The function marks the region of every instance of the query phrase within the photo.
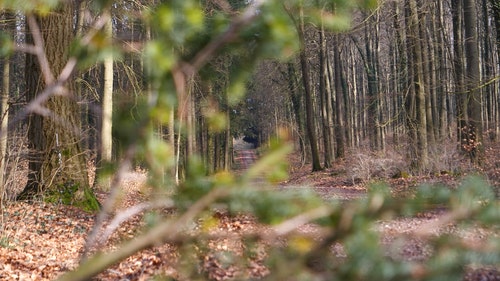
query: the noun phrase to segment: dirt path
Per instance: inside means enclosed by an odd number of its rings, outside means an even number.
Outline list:
[[[255,162],[257,158],[256,154],[255,149],[243,149],[241,150],[235,150],[234,153],[234,161],[235,165],[234,169],[238,171],[246,170],[247,169]]]

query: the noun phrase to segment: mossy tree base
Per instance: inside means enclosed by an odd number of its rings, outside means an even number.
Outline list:
[[[39,198],[48,203],[69,205],[77,207],[89,212],[94,212],[100,210],[100,204],[92,190],[88,187],[80,188],[77,184],[71,183],[57,186],[37,192],[26,192],[27,188],[16,198],[19,200],[33,200]]]
[[[63,204],[78,207],[86,211],[92,212],[100,209],[100,204],[92,191],[89,187],[85,187],[81,188],[77,185],[73,184],[68,184],[66,185],[61,185],[55,188],[48,190],[44,193],[44,201],[46,202]]]

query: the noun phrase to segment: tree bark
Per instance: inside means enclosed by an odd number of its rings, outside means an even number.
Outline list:
[[[29,148],[32,153],[29,165],[31,172],[29,176],[27,185],[18,198],[23,199],[31,198],[41,191],[45,193],[45,199],[71,204],[72,203],[90,209],[98,208],[97,202],[89,189],[89,182],[86,164],[86,158],[81,146],[82,139],[80,123],[80,109],[75,98],[75,82],[70,79],[65,83],[65,92],[54,92],[45,103],[38,106],[46,113],[42,115],[34,114],[30,115],[28,132],[29,138]],[[27,55],[26,62],[26,78],[29,100],[35,99],[41,91],[47,87],[44,77],[60,74],[68,59],[68,53],[73,37],[73,22],[74,6],[72,1],[62,2],[58,9],[44,16],[38,15],[36,17],[43,41],[43,46],[52,74],[43,72],[37,58],[33,55]],[[33,42],[33,26],[31,26],[28,42]]]
[[[330,168],[332,164],[333,159],[332,146],[332,136],[331,129],[333,125],[329,121],[330,117],[333,113],[331,109],[332,105],[330,99],[331,93],[327,87],[327,78],[328,80],[326,62],[327,58],[326,51],[326,44],[325,31],[322,25],[319,30],[319,57],[318,55],[319,63],[319,92],[321,104],[321,123],[323,136],[324,154],[324,168]]]
[[[344,96],[345,94],[343,85],[342,72],[342,64],[340,56],[339,40],[338,39],[339,35],[334,35],[333,40],[333,70],[334,74],[335,102],[335,129],[336,151],[335,156],[342,159],[345,155],[345,145],[346,135],[344,117],[345,119],[344,108],[345,101]]]
[[[496,37],[497,53],[497,57],[499,58],[498,62],[500,67],[500,3],[498,0],[491,0],[492,12],[495,26],[496,30]]]
[[[9,99],[10,77],[10,59],[6,58],[3,62],[3,71],[2,76],[3,85],[2,83],[1,104],[1,108],[0,139],[0,193],[1,191],[0,198],[2,198],[4,193],[4,187],[6,176],[6,166],[8,132],[9,110],[9,105],[8,103]]]
[[[102,106],[101,119],[100,142],[98,158],[98,163],[99,169],[106,162],[110,162],[112,159],[113,144],[112,133],[113,91],[114,75],[113,59],[112,55],[110,55],[104,59],[104,78],[102,100],[101,104]],[[105,191],[110,190],[110,179],[104,179],[96,186]],[[111,17],[105,27],[107,36],[111,40],[113,33],[112,19],[111,21]]]
[[[452,138],[450,129],[451,125],[450,121],[448,117],[449,111],[450,90],[448,81],[450,81],[450,75],[447,66],[451,65],[446,55],[446,49],[444,32],[445,28],[444,17],[444,9],[442,1],[437,2],[437,21],[435,31],[439,33],[437,38],[437,56],[439,60],[440,67],[437,68],[438,74],[437,72],[438,96],[440,102],[439,116],[440,124],[439,132],[440,140]],[[443,33],[439,31],[443,29]]]
[[[492,62],[487,64],[486,68],[490,71],[486,73],[487,77],[496,75],[498,67],[493,62],[495,62],[495,55],[493,52],[494,47],[490,40],[493,38],[494,43],[496,46],[497,56],[496,61],[500,67],[500,2],[497,0],[490,0],[490,6],[486,2],[488,0],[484,0],[484,24],[487,31],[484,36],[486,41],[490,44],[489,49],[484,52],[488,54],[488,58],[485,58],[486,62]],[[497,95],[499,84],[495,83],[487,86],[489,89],[488,95],[489,95],[490,120],[490,124],[488,133],[490,139],[494,141],[498,140],[498,136],[500,135],[500,119],[498,109],[500,105],[500,101],[498,101]],[[488,7],[491,6],[491,13],[493,17],[493,24],[496,30],[496,35],[491,36],[492,33]]]
[[[481,113],[482,107],[482,102],[481,91],[479,87],[480,83],[480,68],[478,42],[477,25],[477,11],[474,0],[463,0],[465,35],[465,50],[467,77],[466,76],[467,96],[469,115],[469,122],[467,125],[467,142],[464,148],[468,152],[473,163],[479,164],[482,156],[482,117]]]
[[[379,86],[378,75],[375,63],[376,57],[376,50],[377,48],[374,36],[379,36],[376,34],[370,34],[368,25],[365,28],[365,69],[367,77],[368,87],[367,95],[368,100],[367,111],[368,117],[367,121],[368,137],[370,140],[370,148],[377,151],[381,148],[380,144],[379,123],[378,113],[379,105],[378,92]]]
[[[467,136],[463,133],[466,127],[468,120],[467,106],[464,87],[465,84],[464,79],[464,67],[465,63],[464,59],[463,40],[463,32],[462,28],[463,22],[463,2],[460,0],[455,1],[451,1],[452,7],[453,35],[453,51],[454,55],[453,60],[453,67],[456,102],[457,133],[457,141],[463,146],[463,141]]]
[[[300,82],[299,81],[295,64],[291,62],[287,64],[288,84],[288,88],[289,92],[296,124],[299,137],[299,148],[301,152],[301,163],[303,163],[307,157],[307,152],[305,146],[305,142],[303,138],[304,134],[304,125],[302,96],[299,91],[297,86]]]
[[[305,95],[306,123],[306,129],[310,147],[311,151],[312,171],[318,171],[322,169],[320,163],[316,133],[314,118],[313,104],[312,97],[312,90],[310,84],[309,69],[304,42],[304,36],[305,32],[304,19],[301,11],[299,27],[298,33],[299,35],[299,39],[301,42],[300,61],[302,73],[302,79]]]
[[[413,69],[410,69],[411,75],[411,90],[412,94],[408,97],[413,100],[407,101],[407,113],[409,118],[408,122],[409,138],[411,142],[414,142],[409,149],[413,151],[410,154],[412,161],[411,165],[412,169],[418,172],[425,171],[428,167],[428,144],[426,112],[426,99],[425,84],[423,63],[422,47],[420,35],[419,13],[416,0],[406,0],[408,22],[407,23],[408,27],[407,40],[409,53],[410,64]]]
[[[0,199],[3,198],[4,192],[5,191],[4,187],[7,174],[6,173],[8,136],[9,136],[8,128],[9,118],[9,113],[10,105],[9,107],[10,87],[10,70],[11,58],[6,56],[3,60],[2,71],[2,82],[0,100],[1,98],[0,119],[1,117],[0,128]],[[5,31],[12,39],[12,34],[15,29],[15,14],[6,11],[1,13],[1,19],[3,23],[0,25],[1,29]]]

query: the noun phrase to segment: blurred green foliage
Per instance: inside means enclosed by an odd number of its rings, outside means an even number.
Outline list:
[[[251,215],[266,232],[242,234],[243,254],[237,255],[228,251],[220,251],[215,257],[225,269],[234,264],[245,267],[249,260],[257,260],[255,249],[264,244],[266,254],[259,260],[270,270],[263,279],[274,280],[459,280],[468,266],[497,266],[500,262],[500,241],[498,235],[490,235],[476,247],[464,243],[456,233],[434,235],[425,229],[401,237],[403,243],[411,238],[423,240],[430,253],[428,259],[409,261],[389,255],[380,242],[381,237],[376,225],[386,220],[407,218],[437,208],[445,210],[443,224],[438,223],[435,227],[453,226],[463,230],[482,226],[492,233],[498,233],[500,218],[500,206],[487,182],[479,178],[468,178],[457,190],[436,186],[421,186],[412,198],[393,198],[388,187],[383,184],[372,185],[366,198],[345,202],[323,199],[307,188],[280,189],[273,185],[287,177],[287,154],[292,150],[284,136],[275,139],[257,162],[242,174],[237,175],[227,171],[209,174],[206,164],[198,155],[192,155],[185,162],[186,171],[179,185],[173,179],[163,180],[176,163],[174,159],[177,147],[155,134],[153,123],[166,124],[183,97],[173,73],[182,69],[187,77],[190,70],[200,74],[203,79],[217,77],[216,69],[210,64],[210,59],[223,54],[231,57],[227,85],[219,86],[227,91],[226,103],[236,105],[245,95],[246,87],[254,66],[262,59],[286,60],[296,54],[299,48],[295,23],[302,8],[309,23],[323,23],[328,29],[341,30],[349,27],[352,9],[360,7],[374,9],[377,1],[369,0],[301,1],[297,0],[231,1],[231,7],[241,8],[229,14],[219,11],[207,16],[203,6],[204,1],[192,0],[166,0],[147,11],[146,19],[154,34],[153,39],[146,44],[143,54],[148,70],[148,80],[152,88],[150,97],[116,115],[114,135],[124,148],[134,145],[137,159],[150,171],[153,201],[163,197],[175,199],[175,213],[162,217],[152,213],[146,216],[147,230],[111,254],[99,254],[92,257],[72,273],[63,276],[60,280],[85,280],[114,263],[144,248],[152,247],[161,241],[176,243],[180,253],[177,271],[191,280],[201,280],[207,278],[195,260],[202,260],[210,254],[209,244],[214,240],[209,232],[219,223],[215,212],[222,209],[230,215]],[[80,42],[75,42],[74,53],[86,65],[88,57],[95,61],[114,51],[98,32],[88,45],[82,47]],[[57,1],[3,1],[1,7],[30,11],[35,10],[47,12],[54,8]],[[312,224],[321,230],[316,238],[294,229],[304,224]],[[224,127],[223,116],[214,111],[212,129]],[[109,1],[98,1],[95,7],[109,7]],[[176,123],[176,132],[185,130],[182,123]],[[202,225],[193,236],[193,225]],[[210,46],[216,46],[212,53],[208,51]],[[200,60],[204,55],[208,56],[205,61]],[[252,4],[259,6],[252,10]]]
[[[11,39],[11,35],[4,32],[0,32],[0,57],[7,57],[9,56],[13,53],[14,49],[14,44]]]

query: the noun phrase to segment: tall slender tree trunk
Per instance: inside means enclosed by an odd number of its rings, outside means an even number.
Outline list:
[[[482,116],[481,112],[482,108],[482,103],[481,90],[479,89],[480,81],[480,68],[478,42],[477,25],[477,11],[474,0],[463,0],[465,35],[465,51],[467,75],[466,79],[468,108],[469,110],[469,122],[467,128],[467,143],[465,148],[469,154],[473,163],[479,164],[482,156]]]
[[[299,39],[301,42],[300,61],[302,73],[302,80],[304,88],[305,96],[306,122],[306,126],[307,134],[311,151],[312,171],[317,171],[321,170],[321,166],[319,156],[315,125],[312,95],[312,89],[310,84],[309,67],[307,60],[306,51],[304,43],[305,26],[304,22],[303,11],[301,10],[300,20],[298,33],[299,35]]]
[[[444,31],[445,30],[444,17],[444,9],[442,1],[438,1],[437,6],[437,14],[438,12],[437,21],[437,26],[435,30],[438,34],[437,45],[437,56],[439,60],[439,64],[442,66],[438,68],[437,81],[438,85],[438,97],[441,101],[439,113],[440,126],[439,131],[440,139],[450,138],[450,130],[451,124],[449,118],[448,120],[449,103],[450,98],[449,95],[450,88],[448,82],[444,82],[450,80],[450,75],[447,66],[449,65],[449,61],[446,55],[446,51]]]
[[[226,94],[226,107],[225,111],[226,119],[226,127],[224,133],[224,143],[225,141],[224,150],[224,170],[228,171],[231,167],[232,160],[231,158],[233,146],[232,148],[231,126],[230,117],[230,109],[229,107],[227,93]]]
[[[4,193],[4,188],[6,177],[7,150],[9,131],[8,133],[9,112],[10,82],[10,57],[3,58],[2,73],[2,82],[0,98],[0,120],[1,118],[0,126],[0,193],[0,201],[3,197]],[[15,30],[15,14],[6,11],[1,13],[1,17],[0,18],[3,23],[0,24],[1,29],[10,34]]]
[[[4,188],[6,172],[6,166],[8,132],[9,111],[9,107],[8,100],[9,102],[10,74],[10,59],[6,58],[3,62],[3,71],[2,76],[3,85],[2,83],[1,104],[1,109],[0,116],[1,120],[0,125],[0,193],[1,191],[0,197],[1,199],[4,193]]]
[[[100,143],[98,157],[98,166],[101,167],[103,161],[109,163],[112,159],[112,150],[113,146],[112,135],[112,123],[113,101],[113,87],[114,79],[113,75],[114,71],[112,55],[108,55],[104,60],[104,78],[102,100],[101,105],[102,105],[100,133]],[[110,18],[105,27],[108,40],[111,40],[113,33],[112,19]],[[104,180],[98,183],[98,187],[106,191],[110,189],[110,178]]]
[[[288,83],[288,89],[290,93],[290,98],[292,105],[296,124],[299,137],[299,148],[301,152],[301,161],[303,164],[307,156],[307,152],[305,146],[306,146],[305,142],[303,138],[304,134],[304,123],[302,101],[302,96],[297,86],[300,83],[297,77],[296,68],[294,63],[287,63]]]
[[[344,96],[345,94],[343,85],[342,72],[342,64],[340,56],[339,35],[334,35],[333,40],[333,64],[335,96],[335,129],[336,151],[335,156],[342,159],[345,155],[345,145],[346,135],[344,117],[344,108],[345,100]]]
[[[483,32],[478,34],[478,36],[482,34],[481,39],[482,47],[480,48],[481,52],[480,56],[482,60],[481,66],[481,70],[483,74],[482,79],[486,81],[490,80],[494,73],[494,63],[490,63],[494,61],[494,55],[492,55],[492,42],[490,36],[487,36],[491,33],[490,30],[490,19],[488,7],[488,0],[481,0],[481,8],[482,26]],[[492,101],[495,99],[496,95],[493,91],[493,85],[489,83],[485,83],[484,87],[481,88],[483,93],[485,106],[484,107],[484,120],[483,129],[487,132],[491,132],[491,130],[494,126],[492,106],[493,105]]]
[[[499,62],[499,67],[500,65],[500,1],[496,0],[490,0],[492,8],[493,17],[496,30],[496,38],[497,52],[497,56],[499,59],[498,64]]]
[[[193,155],[197,152],[196,133],[196,126],[195,122],[196,118],[195,113],[196,115],[195,103],[194,82],[195,84],[194,77],[187,82],[187,91],[185,115],[186,123],[186,157],[189,157]]]
[[[410,88],[413,93],[410,96],[411,100],[407,103],[407,113],[410,119],[408,129],[410,133],[409,136],[410,141],[417,141],[409,149],[415,151],[411,155],[413,160],[412,167],[415,171],[425,171],[428,167],[428,144],[426,112],[426,98],[423,61],[422,52],[422,47],[420,35],[419,14],[418,8],[416,0],[406,0],[407,9],[408,27],[407,39],[408,47],[410,53],[409,57],[411,61],[410,65],[412,65],[411,74],[412,83]]]
[[[427,121],[426,88],[424,66],[423,49],[420,37],[416,37],[414,52],[416,69],[417,68],[415,80],[414,79],[417,96],[417,107],[418,129],[418,146],[419,162],[418,166],[420,170],[426,170],[428,163],[428,132]],[[418,7],[416,1],[410,0],[412,12],[412,23],[418,31],[414,35],[421,34],[420,30],[421,28]]]
[[[404,15],[402,15],[403,12],[399,3],[397,2],[393,2],[393,7],[395,15],[394,20],[395,33],[396,41],[395,51],[397,55],[394,62],[395,66],[395,80],[396,84],[395,87],[398,93],[404,93],[410,88],[408,78],[409,69],[408,62],[408,52],[405,44],[408,37],[406,33],[407,31],[403,26],[402,19],[404,19]],[[405,95],[402,95],[393,102],[395,103],[394,108],[398,110],[398,126],[405,124],[406,120],[404,114],[399,113],[400,108],[404,108],[404,103]],[[397,136],[397,141],[399,141],[399,137],[400,133],[398,131]],[[405,132],[401,132],[402,136]]]
[[[324,155],[324,168],[330,168],[332,164],[333,159],[332,146],[333,146],[331,129],[333,125],[329,122],[329,118],[332,114],[331,106],[332,107],[329,97],[331,97],[331,93],[329,88],[327,88],[327,78],[328,80],[326,62],[327,58],[326,49],[326,41],[324,28],[325,27],[321,26],[319,32],[319,65],[320,69],[319,74],[320,75],[319,80],[319,92],[321,104],[321,117],[322,121],[321,123],[323,135]]]
[[[367,25],[365,28],[365,67],[368,82],[367,96],[368,100],[367,111],[367,124],[368,136],[370,140],[370,148],[374,150],[380,150],[379,118],[378,113],[379,106],[378,91],[379,86],[378,75],[375,63],[375,59],[376,45],[374,41],[373,34],[369,31],[369,27]]]
[[[464,133],[468,119],[467,106],[464,87],[465,84],[464,79],[464,65],[463,34],[462,25],[463,27],[463,4],[462,0],[455,1],[451,1],[452,7],[453,35],[453,51],[454,55],[453,60],[453,68],[455,91],[456,101],[457,135],[457,139],[461,146],[465,145],[463,140],[467,138]]]
[[[351,146],[354,147],[359,145],[361,141],[361,134],[363,130],[362,121],[360,110],[360,94],[359,94],[357,78],[359,76],[359,72],[357,67],[351,67],[351,73],[350,77],[352,81],[352,85],[353,89],[352,90],[353,96],[351,99],[350,113],[349,114],[351,118],[351,131],[350,135],[352,136]],[[351,65],[356,65],[354,57],[354,51],[352,48],[350,51],[350,59]]]
[[[419,17],[418,26],[419,32],[422,63],[423,79],[423,96],[425,119],[427,138],[427,146],[434,144],[436,139],[435,128],[435,122],[437,122],[437,112],[436,91],[434,86],[435,76],[435,71],[434,67],[435,61],[433,50],[434,41],[436,41],[433,35],[431,39],[428,35],[429,29],[425,24],[427,19],[434,11],[430,12],[426,9],[425,11],[420,11],[423,9],[422,4],[417,3],[417,9]],[[435,19],[431,18],[431,22],[435,22]]]
[[[494,23],[496,31],[496,41],[495,39],[496,44],[497,58],[498,68],[500,68],[500,1],[496,0],[490,0],[491,4]],[[493,136],[497,141],[500,136],[500,119],[499,108],[500,98],[496,97],[494,103],[493,102],[495,111],[493,111],[494,115],[495,115],[494,119],[496,124],[494,130],[493,128],[494,134]],[[497,92],[500,86],[500,83],[496,83],[495,87]]]

